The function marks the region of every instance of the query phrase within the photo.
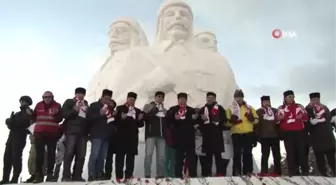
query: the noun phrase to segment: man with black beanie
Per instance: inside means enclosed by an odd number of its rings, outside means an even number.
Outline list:
[[[310,99],[310,103],[306,107],[307,112],[309,117],[309,121],[307,125],[311,143],[315,156],[318,169],[321,175],[327,176],[327,171],[326,158],[334,176],[336,176],[336,166],[335,168],[336,163],[335,156],[336,146],[335,137],[332,130],[332,126],[330,123],[330,112],[327,106],[326,106],[320,102],[320,96],[321,96],[319,92],[314,92],[309,95]]]
[[[166,115],[167,111],[164,107],[164,99],[165,93],[161,91],[157,91],[155,94],[155,100],[145,105],[143,109],[144,113],[145,129],[145,140],[146,146],[144,164],[145,177],[150,179],[151,174],[152,158],[155,148],[156,157],[157,155],[156,162],[156,176],[160,178],[164,177],[164,173],[165,151],[165,141],[167,122],[167,117]]]
[[[137,98],[137,94],[133,92],[129,92],[127,95],[126,102],[125,104],[117,106],[116,111],[116,116],[117,132],[116,137],[118,142],[116,144],[116,155],[115,170],[116,178],[118,183],[122,182],[122,179],[124,179],[124,182],[128,182],[133,176],[134,168],[135,157],[138,153],[138,136],[139,128],[144,126],[143,120],[144,116],[143,112],[135,106],[136,98]],[[124,171],[125,159],[126,157],[126,169],[124,173]]]
[[[92,103],[88,109],[87,114],[88,127],[89,137],[91,144],[91,151],[88,164],[88,172],[89,174],[88,181],[101,180],[103,179],[104,164],[107,153],[108,147],[108,139],[111,133],[112,125],[114,121],[114,116],[113,111],[111,106],[109,106],[113,92],[107,89],[103,89],[101,98],[96,102]]]
[[[257,126],[257,133],[261,146],[262,155],[261,160],[261,171],[260,176],[277,176],[281,175],[281,163],[280,144],[280,140],[279,133],[280,135],[280,130],[278,122],[276,118],[277,109],[273,108],[271,104],[270,96],[261,96],[261,108],[258,109],[257,112],[259,119],[259,123]],[[269,173],[268,170],[269,166],[268,165],[269,156],[272,149],[275,170],[274,173]]]
[[[64,119],[63,126],[64,124],[65,144],[65,149],[63,171],[63,176],[62,181],[85,181],[82,177],[83,166],[85,160],[87,141],[87,123],[86,114],[88,107],[88,103],[85,99],[86,89],[79,87],[75,89],[75,98],[67,99],[64,103],[61,110],[62,116]],[[75,156],[75,168],[72,174],[70,170],[72,162]]]
[[[195,149],[195,130],[194,126],[196,123],[197,116],[194,109],[187,105],[187,101],[188,95],[182,92],[177,95],[178,105],[174,106],[169,109],[168,113],[169,124],[171,124],[173,130],[174,146],[176,149],[176,156],[175,173],[176,177],[181,178],[183,177],[182,173],[183,167],[183,160],[186,158],[189,175],[191,177],[197,177],[197,169]]]
[[[207,176],[212,176],[212,171],[213,157],[215,157],[216,171],[216,176],[222,176],[226,175],[225,166],[221,155],[224,151],[223,131],[225,123],[228,121],[226,116],[226,112],[224,108],[216,102],[216,94],[212,92],[208,92],[206,95],[206,104],[201,109],[199,114],[201,115],[200,129],[202,133],[203,137],[203,141],[202,148],[206,155],[208,165],[206,167]]]
[[[283,93],[284,97],[284,104],[279,107],[276,115],[277,119],[280,123],[281,136],[284,141],[286,152],[286,157],[288,165],[288,170],[289,176],[306,175],[309,173],[308,156],[306,155],[307,139],[307,134],[305,130],[305,126],[304,122],[308,121],[308,116],[306,110],[302,105],[298,104],[294,100],[295,96],[293,90],[288,90]]]

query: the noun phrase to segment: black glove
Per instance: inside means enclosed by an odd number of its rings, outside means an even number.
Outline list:
[[[310,118],[314,119],[315,117],[315,116],[313,108],[307,108],[307,113],[309,117]]]
[[[233,114],[230,119],[230,122],[234,124],[237,124],[238,122],[239,117],[237,115]]]
[[[249,114],[246,116],[247,118],[250,122],[254,122],[255,120],[254,116],[252,115],[254,114],[249,113],[251,114]]]

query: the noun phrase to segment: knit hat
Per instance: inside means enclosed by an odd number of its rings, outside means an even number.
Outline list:
[[[127,95],[127,98],[132,98],[136,99],[137,98],[137,94],[133,92],[129,92]]]
[[[79,87],[75,89],[75,94],[86,94],[86,89],[81,87]]]
[[[292,90],[288,90],[283,93],[284,98],[290,95],[294,95],[294,92]]]
[[[320,98],[320,93],[318,92],[313,92],[315,93],[310,93],[309,95],[310,99],[316,98]]]

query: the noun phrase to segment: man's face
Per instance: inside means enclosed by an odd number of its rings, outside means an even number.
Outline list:
[[[288,103],[293,103],[294,101],[295,96],[293,95],[289,95],[285,97],[285,101]]]
[[[114,24],[113,24],[111,28],[109,33],[110,41],[110,49],[115,52],[118,51],[127,49],[130,47],[131,33],[132,33],[131,30],[130,26],[125,23],[119,22]]]
[[[216,52],[217,50],[217,42],[216,38],[213,35],[205,33],[206,34],[201,34],[199,35],[195,38],[197,43],[200,48],[205,49]]]
[[[178,103],[182,105],[185,105],[187,103],[187,99],[183,97],[182,97],[178,99]]]
[[[310,99],[311,104],[316,105],[320,104],[320,98],[314,98]]]
[[[116,106],[115,102],[111,99],[109,101],[109,106],[111,106],[113,108],[117,107]]]
[[[262,102],[262,106],[265,107],[269,107],[270,105],[270,100],[265,100],[263,101]]]
[[[110,100],[111,100],[111,96],[105,96],[107,95],[103,96],[102,96],[101,100],[103,104],[109,104]]]
[[[22,101],[21,99],[20,104],[21,107],[28,106],[28,103],[26,101]]]
[[[43,95],[43,99],[44,103],[49,104],[53,101],[53,94],[49,92],[45,92]]]
[[[85,94],[81,93],[76,93],[75,96],[80,100],[84,100]]]
[[[136,99],[132,97],[128,97],[127,99],[127,103],[131,105],[134,105],[136,100]]]
[[[242,104],[244,102],[244,98],[242,97],[235,97],[235,101],[240,104]]]
[[[216,101],[216,97],[212,95],[210,95],[206,97],[206,100],[208,104],[212,104]]]
[[[192,21],[192,16],[187,8],[180,6],[171,6],[166,9],[163,14],[163,25],[164,29],[168,34],[168,35],[182,39],[187,39],[189,35],[190,33],[191,35]]]
[[[158,95],[155,97],[155,101],[158,103],[163,103],[164,99],[164,96],[162,95]]]

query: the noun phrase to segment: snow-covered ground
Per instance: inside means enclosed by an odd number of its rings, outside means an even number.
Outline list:
[[[290,177],[262,178],[256,177],[233,177],[211,178],[196,178],[184,180],[178,179],[145,179],[135,178],[130,181],[126,183],[121,183],[119,184],[133,185],[334,185],[336,182],[336,178],[314,177],[294,177],[288,178]],[[44,183],[40,185],[57,185],[55,184],[61,185],[65,185],[69,184],[74,185],[109,185],[109,184],[113,185],[118,183],[113,180],[111,181],[99,181],[87,183],[83,182],[84,183]]]

